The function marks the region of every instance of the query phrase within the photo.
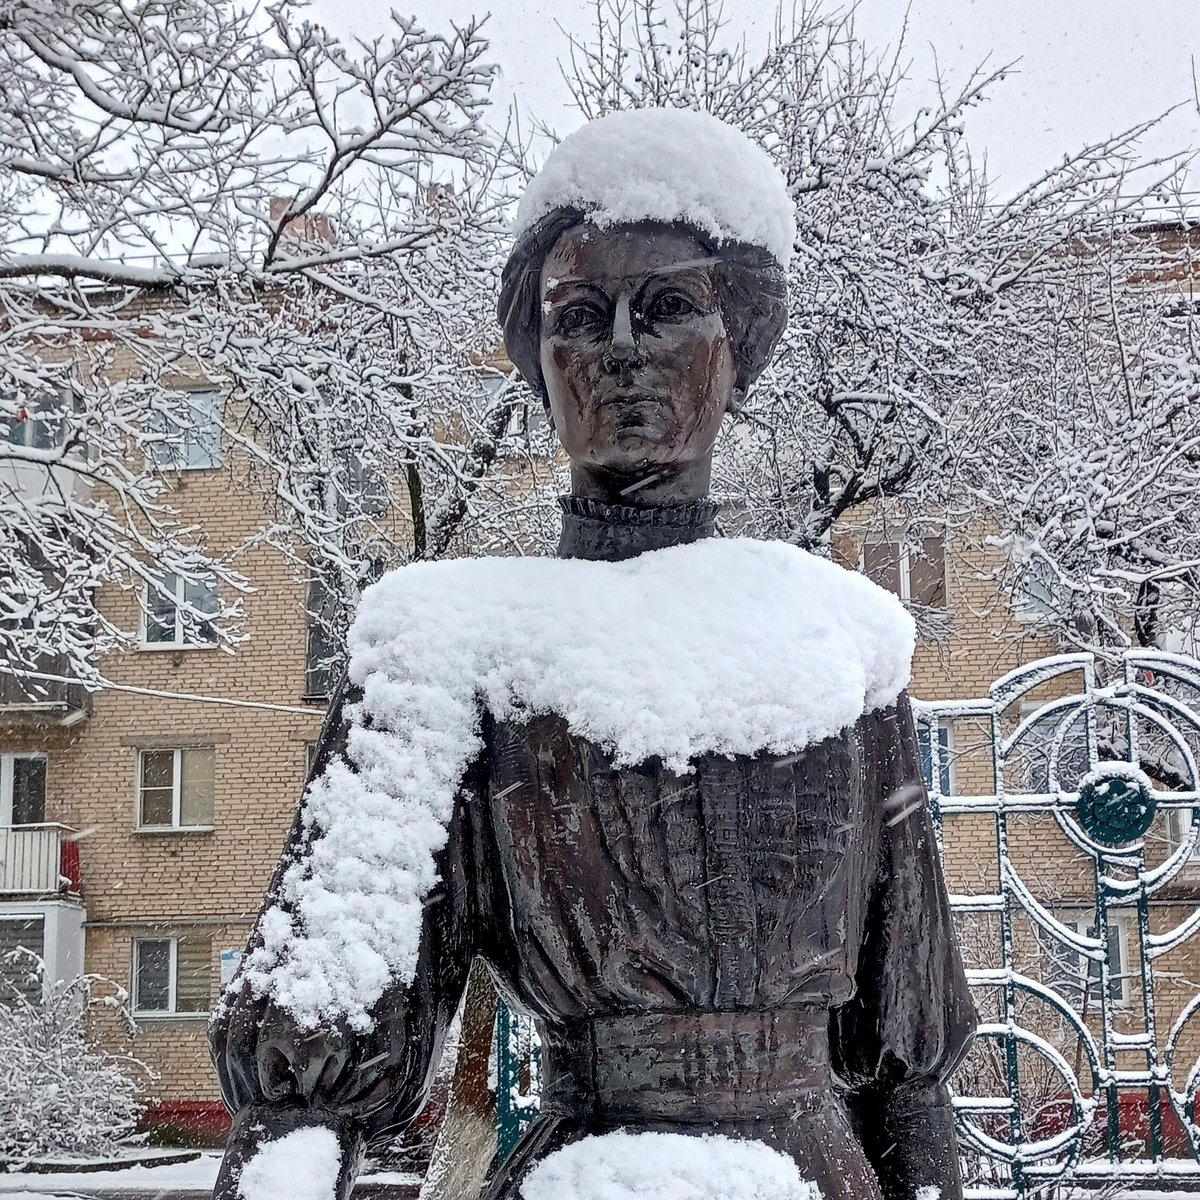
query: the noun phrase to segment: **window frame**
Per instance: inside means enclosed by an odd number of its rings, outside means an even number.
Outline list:
[[[957,757],[955,732],[953,727],[943,722],[938,723],[938,740],[941,746],[941,777],[938,783],[945,782],[947,786],[936,793],[943,799],[957,795],[956,761]],[[922,722],[916,722],[916,729],[921,772],[927,791],[933,795],[932,780],[934,761],[931,733],[932,725]],[[927,751],[929,759],[929,779],[925,778],[925,758]]]
[[[48,384],[25,408],[26,416],[23,421],[11,423],[4,441],[15,448],[46,452],[61,451],[67,443],[69,418],[78,412],[78,400],[74,389],[69,381]],[[50,442],[46,445],[37,445],[37,430],[46,428],[49,423],[44,420],[53,403],[54,408],[61,406],[61,412],[53,439],[42,439]],[[18,429],[21,433],[21,440],[14,439],[13,435]]]
[[[214,781],[212,803],[215,809],[215,746],[204,745],[184,746],[166,746],[140,747],[137,752],[135,778],[135,831],[139,833],[204,833],[215,831],[215,820],[211,818],[208,824],[194,825],[181,825],[183,780],[183,756],[187,751],[208,750],[214,754]],[[172,753],[172,823],[168,825],[160,824],[147,824],[143,822],[144,765],[145,755]]]
[[[204,1010],[179,1010],[178,1005],[178,970],[179,942],[184,935],[169,934],[131,938],[131,950],[130,1011],[135,1019],[183,1019],[208,1020],[212,1012],[212,1001],[211,938],[207,939],[209,943],[208,990],[208,1004]],[[139,947],[145,944],[165,942],[169,945],[167,991],[168,1009],[147,1009],[139,1006]]]
[[[1166,834],[1169,855],[1176,853],[1190,836],[1193,822],[1200,821],[1200,813],[1192,808],[1165,809],[1167,825]],[[1188,864],[1200,862],[1200,840],[1198,840],[1185,860]],[[1185,818],[1188,825],[1184,828],[1180,827]]]
[[[867,546],[895,547],[897,551],[896,565],[899,584],[898,597],[905,606],[914,603],[912,596],[912,565],[913,557],[909,540],[867,535],[860,540],[858,548],[858,571],[867,576],[866,563]],[[921,535],[920,542],[938,541],[942,548],[942,603],[931,605],[916,600],[923,608],[939,611],[949,611],[949,583],[946,556],[946,539],[944,534],[931,533]]]
[[[1027,564],[1008,593],[1008,608],[1017,623],[1028,626],[1039,626],[1051,622],[1059,616],[1059,610],[1053,602],[1053,573],[1043,559],[1036,559],[1034,563],[1041,563],[1041,567]]]
[[[179,572],[167,572],[158,585],[146,584],[141,599],[139,625],[138,650],[145,651],[209,650],[218,646],[219,638],[216,632],[215,623],[220,611],[219,594],[215,578],[203,576],[196,577],[211,583],[211,596],[214,606],[209,623],[214,634],[210,640],[190,640],[187,636],[187,630],[183,615],[183,611],[187,604],[186,595],[189,581]],[[173,640],[148,641],[151,615],[151,586],[165,597],[167,593],[166,582],[167,578],[173,578],[172,607],[174,617]],[[160,624],[155,617],[155,624]]]
[[[304,688],[301,700],[306,702],[327,704],[336,687],[340,670],[340,661],[344,656],[328,636],[326,622],[336,614],[336,596],[325,584],[323,577],[317,571],[310,571],[304,607],[305,629]]]
[[[1116,941],[1116,979],[1112,977],[1110,964],[1110,987],[1114,994],[1110,996],[1109,1003],[1115,1008],[1126,1008],[1132,1004],[1132,977],[1129,952],[1130,920],[1121,915],[1108,912],[1110,939]],[[1080,988],[1080,1008],[1086,996],[1089,1011],[1099,1014],[1103,1001],[1100,975],[1092,977],[1090,964],[1095,961],[1064,946],[1063,952],[1085,967],[1085,973],[1071,981],[1071,986]],[[1097,937],[1094,911],[1083,914],[1076,910],[1062,918],[1063,924],[1082,936]],[[1062,980],[1056,976],[1051,982],[1056,991],[1061,991]]]
[[[205,386],[167,388],[166,392],[173,395],[191,397],[211,397],[209,404],[202,409],[189,398],[188,405],[194,414],[201,413],[209,422],[203,430],[192,430],[197,436],[185,436],[182,441],[167,440],[145,444],[145,454],[150,463],[160,471],[186,472],[219,469],[223,466],[221,414],[223,395],[219,387]],[[147,431],[168,438],[170,431],[166,427],[169,421],[166,414],[156,413],[154,424],[162,423],[163,430],[151,428]],[[205,461],[191,462],[192,453],[201,448],[206,450]],[[176,453],[182,449],[182,462]]]
[[[15,759],[31,759],[43,761],[48,774],[48,754],[44,751],[0,751],[0,828],[34,828],[45,823],[45,810],[48,788],[43,789],[43,820],[39,822],[25,823],[14,825],[13,821],[15,770]]]

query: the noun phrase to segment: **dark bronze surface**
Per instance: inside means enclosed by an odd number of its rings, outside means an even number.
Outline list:
[[[521,1178],[546,1153],[584,1135],[622,1127],[751,1136],[790,1154],[827,1200],[915,1200],[918,1187],[939,1187],[942,1200],[961,1196],[952,1118],[944,1081],[966,1048],[976,1022],[953,936],[908,701],[899,703],[794,756],[699,757],[688,776],[675,775],[656,760],[617,769],[605,749],[571,733],[562,717],[540,716],[518,724],[484,718],[484,749],[464,779],[439,865],[442,885],[427,899],[417,977],[381,998],[367,1036],[334,1027],[302,1037],[274,1005],[240,993],[213,1027],[212,1046],[224,1096],[238,1117],[215,1196],[235,1200],[240,1165],[261,1139],[306,1123],[330,1124],[343,1141],[345,1196],[364,1145],[409,1122],[424,1102],[442,1042],[475,956],[484,957],[509,1003],[537,1017],[545,1043],[543,1111],[485,1193],[487,1200],[517,1200]],[[711,443],[744,361],[710,278],[706,247],[688,233],[659,225],[613,231],[568,229],[554,245],[539,278],[550,305],[540,344],[548,401],[574,463],[575,496],[565,499],[561,556],[614,561],[712,534],[715,508],[706,501]],[[330,709],[315,770],[345,745],[344,709],[356,696],[344,685]],[[306,853],[306,834],[298,816],[280,866]],[[588,310],[555,325],[576,303]]]

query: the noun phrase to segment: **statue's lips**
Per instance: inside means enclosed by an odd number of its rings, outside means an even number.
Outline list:
[[[663,405],[670,402],[664,397],[647,393],[623,393],[603,398],[600,402],[600,408],[615,406],[628,407],[646,405]]]

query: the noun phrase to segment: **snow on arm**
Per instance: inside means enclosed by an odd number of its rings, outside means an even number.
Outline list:
[[[556,147],[522,196],[514,231],[517,236],[557,207],[578,207],[600,228],[647,219],[669,222],[680,219],[711,234],[717,241],[734,240],[765,247],[784,268],[790,263],[796,231],[794,206],[782,175],[767,153],[738,129],[711,115],[691,110],[650,108],[610,113],[576,130]]]
[[[915,638],[913,622],[898,601],[865,578],[781,542],[711,539],[614,563],[575,560],[490,558],[414,564],[391,573],[366,592],[349,637],[351,679],[362,688],[362,703],[350,709],[346,758],[336,758],[306,792],[304,814],[320,835],[282,877],[280,900],[259,922],[263,945],[250,953],[239,983],[271,996],[306,1028],[343,1017],[357,1031],[371,1028],[370,1008],[394,980],[412,982],[420,946],[423,902],[437,882],[435,856],[444,847],[458,789],[469,762],[481,751],[480,708],[503,720],[558,713],[573,733],[604,746],[620,767],[659,757],[674,773],[688,773],[696,756],[796,752],[850,727],[864,712],[891,704],[906,685]]]
[[[539,1163],[521,1186],[521,1200],[821,1200],[816,1185],[802,1179],[794,1160],[759,1141],[715,1135],[699,1137],[670,1133],[629,1133],[621,1131],[588,1137],[557,1150]]]
[[[261,1144],[253,1156],[246,1162],[239,1180],[239,1200],[276,1200],[285,1194],[290,1200],[336,1200],[338,1178],[341,1165],[341,1151],[335,1134],[325,1127],[310,1127],[293,1131],[275,1140]]]

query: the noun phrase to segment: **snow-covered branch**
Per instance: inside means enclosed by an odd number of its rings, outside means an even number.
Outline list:
[[[289,1],[243,8],[233,0],[10,0],[0,11],[0,67],[7,97],[0,116],[0,433],[0,659],[8,671],[42,673],[49,655],[86,680],[100,679],[98,656],[137,637],[126,612],[98,600],[106,584],[134,590],[148,610],[165,586],[187,632],[235,647],[242,545],[222,546],[186,516],[176,484],[186,470],[226,470],[258,499],[263,523],[247,544],[275,545],[318,583],[333,642],[361,585],[382,567],[449,545],[474,521],[488,521],[489,478],[520,453],[511,421],[490,416],[475,365],[497,340],[491,313],[506,192],[501,145],[485,124],[492,72],[477,22],[438,32],[396,15],[387,37],[344,45]]]

